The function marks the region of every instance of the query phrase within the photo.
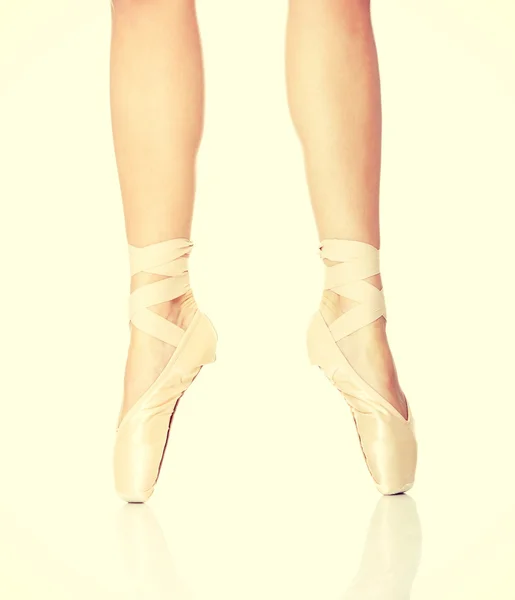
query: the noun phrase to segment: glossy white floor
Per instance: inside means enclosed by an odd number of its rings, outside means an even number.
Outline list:
[[[127,341],[128,270],[121,206],[111,145],[108,100],[109,13],[106,0],[76,5],[65,0],[26,1],[1,7],[0,161],[2,285],[2,417],[0,421],[0,597],[7,599],[240,599],[509,600],[515,598],[515,533],[513,348],[513,233],[514,47],[512,35],[515,12],[510,2],[377,2],[375,21],[383,78],[384,134],[382,266],[389,317],[389,335],[403,386],[416,415],[420,448],[418,480],[410,495],[381,499],[368,477],[347,406],[318,370],[308,365],[304,342],[305,329],[320,296],[322,273],[300,156],[285,104],[282,56],[285,3],[198,2],[208,70],[206,128],[200,159],[191,274],[196,296],[219,332],[218,361],[205,369],[178,407],[158,489],[147,505],[126,505],[115,496],[111,475],[111,457]]]

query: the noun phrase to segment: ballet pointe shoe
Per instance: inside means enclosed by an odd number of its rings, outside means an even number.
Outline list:
[[[328,326],[319,309],[309,323],[307,334],[307,347],[310,363],[319,367],[344,397],[351,410],[367,467],[380,493],[387,495],[399,494],[410,490],[414,483],[417,460],[417,445],[413,416],[407,400],[408,416],[407,420],[398,411],[356,372],[337,344],[343,338],[382,317],[387,318],[383,291],[364,280],[379,273],[379,250],[370,244],[351,240],[329,239],[321,241],[320,256],[336,264],[326,266],[324,288],[357,302],[355,306],[344,313]]]
[[[118,422],[114,451],[114,476],[116,491],[123,500],[132,503],[143,503],[151,496],[158,478],[168,439],[170,425],[177,403],[203,366],[216,360],[217,334],[209,318],[197,309],[190,324],[185,330],[149,309],[151,306],[178,298],[189,290],[188,253],[193,245],[191,241],[183,238],[177,238],[139,248],[129,245],[131,276],[140,272],[145,272],[165,276],[166,278],[142,286],[131,293],[129,301],[130,322],[137,328],[176,348],[169,361],[154,382]]]

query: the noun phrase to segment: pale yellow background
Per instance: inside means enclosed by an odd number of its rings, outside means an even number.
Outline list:
[[[128,263],[120,197],[112,148],[108,102],[109,0],[0,0],[0,242],[1,246],[0,597],[7,599],[152,599],[343,599],[359,567],[368,524],[379,497],[367,473],[347,406],[305,354],[305,329],[321,295],[322,271],[299,147],[288,116],[283,75],[285,1],[199,0],[198,9],[205,54],[207,99],[205,136],[200,156],[190,275],[198,301],[219,331],[218,359],[196,381],[177,412],[159,486],[147,507],[129,515],[112,487],[111,456],[127,346]],[[418,480],[412,492],[422,527],[422,558],[410,598],[414,600],[515,599],[514,370],[514,305],[515,7],[510,0],[378,0],[373,9],[382,73],[384,124],[382,203],[382,267],[389,320],[388,331],[403,386],[416,416],[420,448]],[[352,599],[407,600],[400,592],[386,592],[380,559],[367,564],[381,591],[361,593]],[[399,589],[409,574],[401,563],[389,576]],[[410,553],[419,551],[407,529],[403,547]]]

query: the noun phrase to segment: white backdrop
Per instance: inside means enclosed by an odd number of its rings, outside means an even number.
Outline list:
[[[365,469],[349,410],[317,368],[308,366],[304,333],[321,295],[322,271],[300,153],[287,110],[283,66],[286,2],[198,1],[206,71],[206,127],[200,155],[190,271],[196,298],[219,332],[218,362],[207,367],[177,411],[158,488],[147,507],[126,507],[113,492],[110,455],[120,403],[128,334],[126,306],[129,281],[126,241],[111,136],[108,94],[110,17],[108,0],[0,2],[0,243],[1,257],[0,591],[6,599],[230,598],[343,599],[357,573],[367,571],[359,586],[375,580],[381,592],[357,591],[352,599],[401,600],[416,567],[398,557],[422,555],[410,599],[513,599],[515,586],[513,449],[514,262],[515,8],[510,1],[398,0],[373,3],[383,89],[382,268],[389,318],[388,331],[402,385],[416,415],[420,450],[418,478],[404,509],[390,518]],[[373,525],[376,506],[386,525]],[[365,542],[370,522],[375,542]],[[392,558],[393,570],[384,561],[384,552]],[[383,547],[383,556],[366,554]]]

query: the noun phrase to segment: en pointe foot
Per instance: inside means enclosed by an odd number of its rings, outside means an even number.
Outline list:
[[[405,492],[413,486],[417,462],[417,445],[412,414],[398,381],[396,370],[386,337],[386,311],[383,291],[381,286],[378,249],[364,242],[340,239],[321,240],[320,253],[325,265],[324,293],[318,310],[311,320],[307,334],[307,346],[310,363],[319,366],[342,394],[351,410],[366,464],[378,490],[386,496]]]
[[[214,362],[216,358],[217,333],[208,317],[198,309],[189,285],[188,258],[193,243],[185,238],[177,238],[141,247],[130,246],[130,261],[132,281],[129,308],[132,329],[124,385],[124,400],[117,425],[114,452],[114,475],[116,491],[120,497],[128,502],[145,503],[152,494],[158,480],[167,444],[172,417],[178,402],[204,365]]]

